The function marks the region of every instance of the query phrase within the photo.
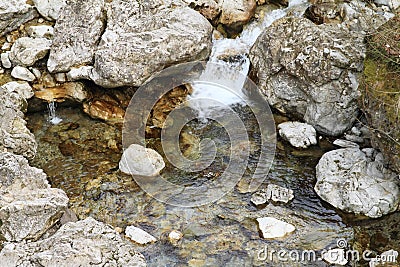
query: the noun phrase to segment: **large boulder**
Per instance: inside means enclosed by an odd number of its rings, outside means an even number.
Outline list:
[[[24,119],[24,113],[27,109],[28,105],[26,99],[33,96],[33,91],[27,83],[9,83],[0,87],[0,151],[6,151],[25,156],[28,158],[33,158],[36,153],[37,145],[34,136],[26,126],[26,122]]]
[[[2,0],[0,3],[0,37],[6,33],[16,29],[21,25],[26,22],[38,16],[38,14],[33,6],[28,4],[26,0]]]
[[[378,153],[373,159],[371,155],[368,156],[358,148],[346,148],[327,152],[320,160],[316,168],[316,174],[317,182],[315,186],[315,190],[320,197],[335,207],[346,212],[351,212],[357,214],[362,214],[374,218],[380,217],[389,213],[396,211],[399,206],[400,201],[399,176],[390,170],[384,167],[382,154]]]
[[[71,67],[87,64],[92,64],[95,50],[104,29],[105,16],[104,7],[104,0],[72,0],[61,10],[54,29],[54,37],[47,65],[49,72],[65,72],[69,71]]]
[[[0,253],[0,262],[5,266],[57,266],[61,267],[72,266],[131,266],[142,267],[146,266],[144,258],[140,253],[135,252],[133,245],[123,240],[117,232],[110,226],[97,221],[91,218],[88,218],[82,221],[65,223],[53,236],[46,239],[35,242],[27,243],[22,242],[17,244],[10,243],[6,243],[3,249]]]
[[[21,241],[25,239],[38,239],[60,219],[68,205],[69,199],[62,190],[50,188],[45,175],[42,170],[29,166],[28,162],[24,157],[5,152],[0,154],[0,219],[1,223],[0,230],[2,237],[9,241]]]
[[[213,28],[207,20],[197,12],[187,7],[173,7],[155,5],[155,1],[151,1],[145,5],[141,5],[139,1],[130,1],[114,0],[107,7],[107,27],[96,50],[94,68],[89,74],[90,78],[97,84],[104,87],[116,87],[129,85],[140,86],[154,73],[170,65],[182,62],[207,59],[211,49],[211,35]]]
[[[354,32],[350,32],[344,27],[339,24],[328,24],[316,25],[307,19],[290,17],[278,20],[263,32],[251,49],[250,58],[258,77],[260,88],[271,105],[278,110],[293,117],[302,119],[313,126],[318,132],[329,135],[340,135],[352,125],[356,118],[357,112],[357,100],[359,96],[358,85],[358,78],[363,66],[363,61],[365,54],[365,49],[362,36]]]

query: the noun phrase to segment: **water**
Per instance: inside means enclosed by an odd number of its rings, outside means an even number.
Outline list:
[[[61,118],[57,117],[56,112],[56,104],[53,100],[53,102],[48,103],[48,121],[53,124],[56,125],[63,121],[62,120]]]

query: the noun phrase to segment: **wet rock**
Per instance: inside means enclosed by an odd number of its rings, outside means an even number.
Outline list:
[[[163,7],[156,7],[151,3],[144,7],[145,11],[140,11],[141,7],[137,1],[129,2],[118,0],[110,2],[107,11],[107,26],[96,51],[94,68],[90,74],[91,79],[97,84],[104,87],[116,87],[128,85],[133,86],[139,86],[154,73],[161,70],[166,66],[183,62],[206,59],[209,55],[211,47],[211,40],[212,26],[207,20],[197,12],[187,7],[177,7],[173,8]]]
[[[0,87],[0,151],[6,151],[25,156],[30,159],[34,157],[36,153],[37,145],[34,136],[27,128],[23,112],[25,112],[27,108],[27,102],[24,96],[29,96],[30,93],[20,88],[24,85],[14,87],[14,86],[6,83],[6,87]],[[9,88],[13,88],[11,93]]]
[[[230,26],[239,25],[243,25],[251,19],[255,13],[256,5],[256,0],[224,0],[221,4],[221,14],[219,20],[222,24]]]
[[[125,150],[122,156],[121,160],[119,164],[119,169],[123,172],[127,174],[147,176],[154,176],[158,174],[165,166],[164,160],[160,154],[156,151],[152,149],[141,146],[136,144],[132,144]]]
[[[88,1],[78,0],[76,1],[69,1],[67,5],[63,8],[58,18],[54,28],[54,37],[47,65],[49,72],[68,72],[71,67],[92,63],[96,46],[101,36],[105,21],[104,0],[92,0]]]
[[[38,14],[35,9],[32,5],[27,4],[27,1],[23,0],[9,0],[5,1],[0,1],[0,37],[6,33],[16,29],[21,25],[26,22],[38,16]]]
[[[377,218],[397,210],[400,200],[399,177],[389,169],[385,168],[382,160],[376,157],[374,161],[357,148],[346,148],[327,152],[320,160],[316,168],[316,174],[317,182],[315,186],[315,190],[320,197],[335,207],[346,212],[351,212],[357,214],[363,214],[372,218]]]
[[[22,37],[17,39],[11,48],[11,51],[9,55],[11,62],[15,65],[24,66],[26,67],[34,65],[38,60],[44,58],[47,54],[49,50],[51,45],[51,40],[44,38],[40,38]]]
[[[54,35],[54,29],[52,26],[46,25],[33,25],[28,27],[27,26],[26,30],[29,36],[33,38],[43,38],[52,39]]]
[[[359,145],[358,144],[351,141],[340,139],[336,139],[333,143],[334,145],[344,148],[359,148]]]
[[[9,58],[9,56],[10,52],[8,51],[9,52],[5,52],[1,54],[1,62],[3,67],[8,69],[12,67],[12,64]]]
[[[179,232],[181,231],[174,230],[170,232],[168,236],[170,243],[174,245],[177,245],[179,241],[183,238],[183,233]]]
[[[288,203],[290,201],[294,198],[294,194],[293,190],[278,186],[279,185],[269,184],[266,190],[261,190],[253,194],[251,198],[251,201],[254,205],[259,206],[265,205],[268,201]]]
[[[0,230],[4,238],[8,241],[21,241],[25,239],[31,239],[36,240],[55,224],[61,217],[68,205],[69,200],[64,191],[53,188],[47,188],[49,189],[31,190],[24,189],[19,192],[14,192],[7,195],[3,195],[0,204],[0,219],[2,223]]]
[[[42,16],[48,20],[52,21],[53,20],[57,20],[62,8],[66,5],[67,0],[33,0],[33,2],[35,6],[40,14]]]
[[[307,19],[299,18],[284,18],[277,21],[263,32],[251,49],[250,58],[258,76],[260,88],[272,106],[281,112],[290,116],[303,118],[306,123],[313,125],[316,130],[321,133],[334,136],[339,135],[351,127],[356,118],[357,112],[357,100],[359,96],[358,85],[358,78],[363,66],[363,61],[365,54],[365,48],[362,36],[350,31],[339,25],[332,25],[328,24],[316,25]]]
[[[340,265],[343,266],[347,264],[348,262],[348,260],[346,258],[345,250],[343,249],[331,249],[322,254],[322,259],[329,263],[330,264]]]
[[[118,233],[110,226],[97,221],[92,218],[87,219],[73,223],[71,222],[64,225],[52,236],[43,240],[29,243],[20,243],[16,244],[10,243],[6,243],[3,249],[0,253],[0,261],[6,266],[33,266],[37,264],[44,266],[58,266],[62,267],[71,266],[87,266],[96,265],[101,266],[105,265],[116,266],[147,266],[143,256],[135,251],[132,245],[122,240]]]
[[[70,82],[68,83],[64,83],[58,86],[48,88],[44,88],[38,91],[35,91],[35,97],[43,100],[49,102],[63,102],[69,99],[81,103],[89,97],[89,94],[82,83],[76,82]]]
[[[90,117],[116,123],[122,123],[124,119],[125,111],[124,109],[117,105],[116,106],[114,102],[110,102],[105,100],[92,100],[94,101],[90,101],[83,104],[83,111],[89,115]]]
[[[334,1],[318,0],[316,1],[311,1],[313,2],[307,9],[305,13],[305,17],[309,18],[310,20],[319,25],[319,24],[328,23],[341,23],[342,19],[340,15],[341,2],[339,1]]]
[[[30,82],[35,80],[36,79],[35,75],[26,68],[21,66],[17,66],[15,67],[14,67],[11,73],[11,76],[14,78],[26,81],[30,81]]]
[[[280,136],[287,141],[293,146],[297,148],[306,148],[312,145],[316,145],[317,143],[316,132],[312,125],[298,122],[286,122],[278,125],[278,128]]]
[[[150,243],[153,243],[157,241],[157,239],[148,233],[141,229],[133,226],[128,226],[125,231],[125,235],[135,242],[142,245]]]
[[[285,237],[287,235],[295,231],[295,227],[292,225],[274,218],[272,217],[264,217],[262,218],[257,218],[257,221],[263,238],[268,239],[272,239]]]

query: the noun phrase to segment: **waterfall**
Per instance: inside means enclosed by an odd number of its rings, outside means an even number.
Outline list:
[[[48,121],[53,124],[55,125],[59,124],[62,120],[61,118],[57,117],[56,112],[56,103],[53,101],[48,103],[48,108],[49,116]]]
[[[283,9],[278,9],[266,12],[264,18],[253,22],[247,25],[239,36],[234,39],[213,37],[213,46],[210,58],[204,70],[199,79],[199,82],[192,83],[193,92],[188,98],[191,102],[191,107],[198,112],[199,118],[203,118],[212,117],[212,113],[219,110],[215,105],[215,101],[211,106],[209,99],[220,102],[222,106],[226,105],[243,104],[245,97],[242,91],[250,66],[250,62],[248,55],[251,48],[264,29],[268,27],[275,21],[285,16],[288,12],[297,13],[295,9],[299,6],[305,6],[300,9],[300,16],[306,8],[307,1],[303,0],[292,0],[287,8]],[[223,85],[228,88],[221,87]]]

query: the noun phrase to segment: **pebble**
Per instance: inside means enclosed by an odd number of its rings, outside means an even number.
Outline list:
[[[128,226],[125,231],[125,235],[135,242],[142,245],[155,242],[158,240],[153,236],[141,229],[134,226]]]
[[[259,225],[259,229],[261,230],[263,238],[268,239],[280,238],[285,236],[295,231],[296,227],[292,225],[283,221],[281,221],[272,217],[265,217],[261,218],[257,218],[257,221]]]

